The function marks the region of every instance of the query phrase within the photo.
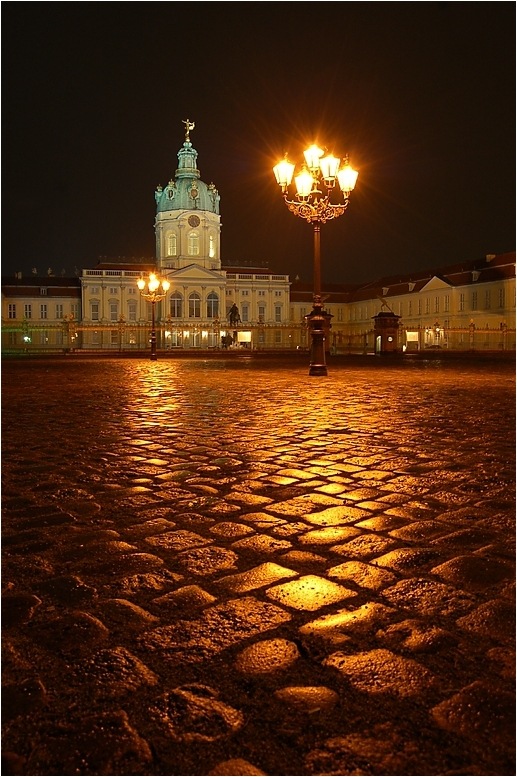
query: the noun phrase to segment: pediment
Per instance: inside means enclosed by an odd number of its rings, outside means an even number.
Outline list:
[[[451,288],[451,284],[448,283],[442,279],[437,276],[433,276],[420,290],[420,292],[442,289]]]
[[[219,271],[210,270],[196,264],[192,264],[176,270],[167,270],[167,278],[177,280],[181,279],[190,282],[196,282],[205,280],[211,282],[224,280],[224,275]]]

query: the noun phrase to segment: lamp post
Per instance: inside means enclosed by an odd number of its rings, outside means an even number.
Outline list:
[[[156,343],[155,314],[155,307],[156,303],[164,299],[171,283],[165,279],[159,279],[155,273],[149,273],[149,277],[147,281],[142,277],[136,282],[142,296],[151,303],[152,315],[151,344],[151,354],[150,359],[154,361],[157,360]]]
[[[340,168],[341,159],[327,154],[317,146],[312,144],[304,153],[305,160],[299,173],[294,177],[296,190],[295,199],[289,199],[289,190],[296,167],[287,160],[287,156],[273,168],[274,173],[289,211],[313,224],[314,237],[313,286],[313,310],[305,317],[311,334],[311,359],[309,375],[328,375],[325,360],[325,326],[329,324],[331,316],[322,311],[323,304],[321,296],[321,224],[342,215],[346,210],[350,194],[355,186],[358,174],[350,165],[346,155]],[[344,200],[335,203],[331,202],[331,197],[337,181]],[[341,200],[341,196],[334,198]]]

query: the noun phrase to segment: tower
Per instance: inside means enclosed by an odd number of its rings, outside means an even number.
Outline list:
[[[197,167],[197,153],[190,140],[190,133],[196,125],[188,119],[183,122],[186,128],[184,144],[178,153],[178,164],[174,179],[171,178],[165,187],[159,185],[155,192],[157,209],[155,222],[156,252],[157,267],[159,271],[180,270],[194,264],[208,270],[217,272],[221,269],[220,246],[220,231],[221,227],[219,211],[220,196],[214,184],[207,184],[200,180],[200,172]]]

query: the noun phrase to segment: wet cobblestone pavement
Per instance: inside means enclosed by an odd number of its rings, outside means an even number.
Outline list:
[[[515,641],[515,373],[513,364],[378,361],[368,357],[330,364],[328,378],[309,377],[302,361],[85,359],[3,360],[3,525],[3,772],[7,775],[515,775]]]

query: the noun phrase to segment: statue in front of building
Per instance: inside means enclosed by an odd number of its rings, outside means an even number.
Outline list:
[[[235,325],[241,322],[240,315],[236,304],[234,303],[230,309],[228,314],[229,322],[231,326]]]

